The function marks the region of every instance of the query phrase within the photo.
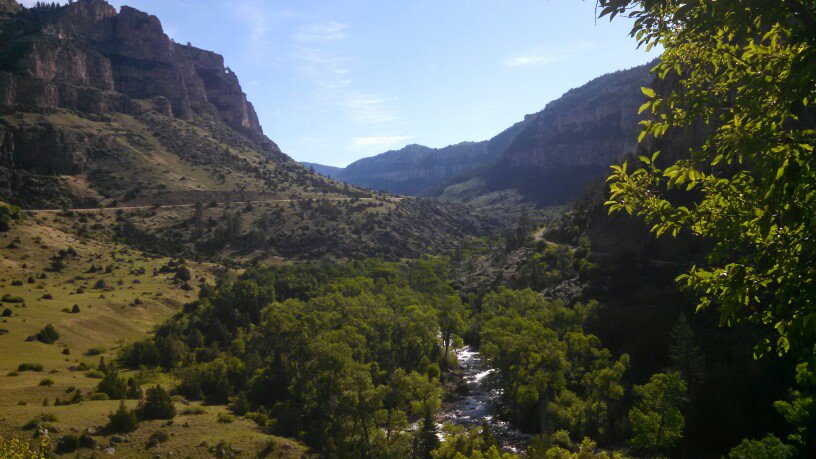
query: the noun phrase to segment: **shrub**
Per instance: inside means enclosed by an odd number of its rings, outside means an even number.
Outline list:
[[[98,347],[93,347],[88,349],[85,353],[86,356],[94,356],[102,354],[106,351],[105,347],[100,346]]]
[[[0,457],[5,458],[44,459],[51,456],[50,453],[51,447],[48,436],[41,436],[38,438],[39,444],[33,447],[30,442],[17,439],[4,439],[0,438]]]
[[[42,379],[39,383],[39,386],[43,386],[48,387],[53,386],[54,382],[53,380],[49,378],[44,378],[46,379]]]
[[[182,265],[177,268],[174,278],[184,282],[191,280],[191,275],[190,271],[186,266]]]
[[[217,417],[217,422],[226,424],[234,422],[235,418],[236,417],[231,414],[225,413],[219,413]]]
[[[12,316],[13,313],[11,309],[9,308],[5,308],[2,313],[3,318],[4,317],[8,317]]]
[[[6,232],[10,229],[12,221],[18,219],[20,215],[20,208],[16,206],[11,206],[4,203],[0,206],[0,232]]]
[[[80,312],[80,308],[76,303],[72,308],[70,312],[75,314]]]
[[[2,296],[1,302],[12,303],[22,303],[24,302],[24,298],[17,296],[13,296],[7,293]]]
[[[23,425],[22,428],[24,430],[36,430],[40,428],[50,428],[50,423],[57,422],[57,419],[55,415],[48,413],[43,413],[36,416]]]
[[[91,449],[96,447],[97,443],[95,439],[90,435],[84,432],[79,438],[80,447],[87,448]]]
[[[169,440],[169,434],[164,430],[157,430],[151,434],[148,440],[146,445],[148,448],[153,447],[159,444],[159,443],[163,443]]]
[[[109,433],[114,433],[123,434],[135,431],[139,425],[139,420],[134,410],[128,410],[122,400],[116,412],[109,414],[109,421],[104,430]]]
[[[160,386],[157,385],[147,390],[145,399],[139,403],[137,410],[138,415],[142,420],[165,419],[172,419],[177,414],[172,400],[169,394]]]
[[[97,289],[105,289],[106,287],[106,283],[103,279],[99,279],[95,284],[94,288]]]
[[[96,392],[107,394],[111,399],[119,400],[126,399],[136,399],[141,397],[140,390],[132,378],[126,380],[118,376],[118,372],[110,366],[102,370],[103,375],[102,379],[98,384],[96,388]]]
[[[37,333],[36,337],[38,341],[47,344],[52,344],[58,340],[60,336],[56,329],[50,324],[47,324],[41,331]]]
[[[268,420],[268,416],[266,414],[255,412],[245,414],[246,418],[255,422],[258,426],[263,427],[267,424]]]
[[[49,293],[45,293],[42,297],[42,299],[49,300],[53,299],[53,295]]]
[[[94,379],[100,379],[104,377],[104,373],[94,369],[95,370],[91,370],[86,373],[85,374],[86,377]]]
[[[232,401],[230,405],[230,410],[237,415],[241,416],[247,413],[251,408],[250,404],[245,393],[241,391]]]
[[[19,365],[17,370],[21,372],[26,371],[40,372],[44,370],[42,364],[36,363],[24,363]]]
[[[71,453],[77,451],[80,447],[80,440],[78,436],[70,434],[66,434],[58,440],[56,444],[55,451],[58,454],[66,454]]]

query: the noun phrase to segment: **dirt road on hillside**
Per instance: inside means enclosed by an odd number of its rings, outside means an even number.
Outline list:
[[[56,213],[65,211],[84,212],[92,212],[111,211],[126,210],[157,209],[183,208],[196,206],[199,203],[183,203],[185,204],[155,205],[144,205],[126,206],[104,207],[76,208],[60,209],[27,209],[22,212],[31,214],[46,213]],[[345,201],[350,201],[356,198],[308,198],[286,199],[260,200],[232,201],[216,202],[217,205],[232,204],[248,204],[271,203],[283,203],[307,201],[311,199],[315,201],[325,200],[334,202]],[[374,201],[374,198],[357,198],[358,201]],[[202,205],[210,205],[211,203]]]

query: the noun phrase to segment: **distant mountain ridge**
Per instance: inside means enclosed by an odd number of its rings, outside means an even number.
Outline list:
[[[408,195],[422,195],[432,188],[440,186],[453,178],[493,159],[511,143],[516,134],[522,130],[527,121],[521,121],[489,140],[474,142],[468,141],[440,148],[433,148],[415,144],[408,145],[398,150],[393,150],[371,157],[361,159],[344,168],[332,172],[331,177],[351,184],[373,189]],[[320,174],[319,167],[328,167],[311,164]]]
[[[316,163],[306,162],[299,162],[304,166],[312,170],[318,174],[331,178],[335,178],[344,168],[339,167],[324,165]]]
[[[359,160],[339,171],[333,171],[332,177],[355,185],[409,195],[429,195],[444,200],[484,207],[523,202],[539,206],[563,204],[578,196],[588,181],[601,177],[613,162],[636,147],[639,117],[636,111],[645,99],[640,88],[650,84],[652,77],[649,72],[655,63],[640,66],[604,75],[568,92],[548,104],[542,111],[527,116],[521,121],[489,140],[478,142],[464,142],[439,149],[413,145]]]

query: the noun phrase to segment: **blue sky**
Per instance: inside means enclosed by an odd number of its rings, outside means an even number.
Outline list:
[[[170,38],[223,54],[256,108],[266,134],[294,159],[343,166],[360,158],[413,143],[439,147],[466,140],[486,140],[565,92],[602,74],[648,62],[657,55],[636,49],[635,42],[627,35],[630,25],[626,20],[596,20],[593,0],[350,0],[346,1],[276,0],[112,0],[115,6],[126,4],[159,16]]]

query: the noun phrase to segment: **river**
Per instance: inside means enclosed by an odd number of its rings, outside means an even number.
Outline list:
[[[488,367],[479,352],[470,346],[465,346],[455,351],[456,356],[468,388],[468,394],[459,399],[445,404],[437,419],[441,423],[450,423],[469,427],[480,426],[484,420],[490,425],[493,433],[505,451],[516,452],[523,452],[529,440],[529,436],[518,431],[507,422],[497,418],[498,406],[502,394],[496,380],[498,376],[496,370]]]

